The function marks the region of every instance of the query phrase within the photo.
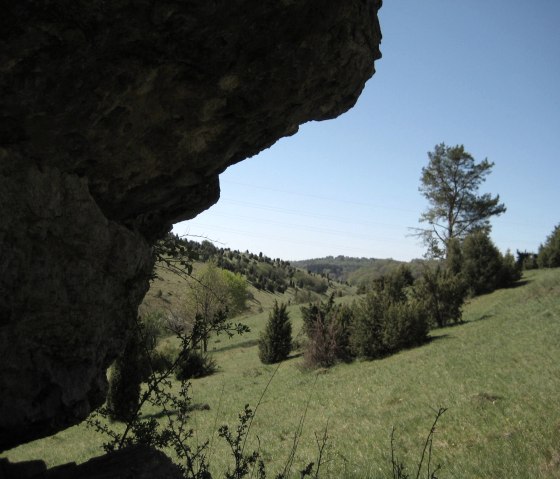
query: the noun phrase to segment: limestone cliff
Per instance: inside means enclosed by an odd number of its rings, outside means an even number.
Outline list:
[[[352,107],[373,71],[381,36],[376,14],[382,0],[117,0],[105,1],[67,0],[20,0],[3,4],[0,20],[0,326],[0,450],[52,433],[82,420],[90,410],[103,402],[106,388],[105,371],[123,345],[128,327],[145,292],[153,261],[150,245],[175,222],[193,217],[219,200],[218,175],[228,167],[272,145],[278,138],[293,134],[303,122],[333,118]]]

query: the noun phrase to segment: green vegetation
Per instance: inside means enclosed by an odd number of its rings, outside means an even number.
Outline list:
[[[461,240],[474,231],[490,232],[490,217],[501,215],[506,211],[505,205],[499,202],[499,195],[493,197],[489,194],[477,195],[479,187],[490,173],[494,164],[486,159],[479,163],[475,163],[474,158],[460,145],[449,147],[442,143],[435,146],[434,151],[428,153],[429,163],[422,171],[420,191],[430,204],[429,208],[421,215],[420,221],[428,224],[429,228],[416,230],[427,246],[429,257],[446,257],[449,241],[455,239]]]
[[[268,321],[264,330],[259,339],[259,357],[264,364],[271,364],[280,362],[286,359],[291,351],[292,347],[292,326],[286,308],[286,304],[275,302],[272,311],[270,312]]]
[[[429,262],[419,259],[413,260],[408,263],[391,259],[359,258],[340,256],[335,257],[329,256],[324,258],[320,258],[297,261],[290,263],[294,266],[303,270],[331,281],[336,281],[357,287],[361,292],[365,292],[369,284],[378,279],[391,273],[400,267],[406,264],[412,273],[413,277],[417,278],[421,276],[425,267]]]
[[[463,309],[464,324],[432,331],[430,342],[422,347],[403,351],[381,360],[340,363],[329,369],[312,372],[302,368],[302,358],[295,356],[281,363],[254,416],[247,440],[247,451],[259,450],[271,477],[282,470],[289,456],[300,420],[305,413],[305,421],[297,449],[293,471],[317,459],[317,440],[326,429],[328,437],[321,477],[372,478],[391,477],[390,440],[392,427],[396,427],[395,446],[399,459],[415,468],[434,412],[431,408],[446,407],[448,411],[438,424],[438,430],[433,442],[433,464],[443,465],[437,477],[492,477],[552,479],[558,477],[560,466],[559,418],[557,405],[560,386],[560,269],[526,271],[522,285],[471,299]],[[228,340],[223,335],[210,337],[208,349],[219,369],[217,374],[192,381],[193,406],[187,423],[195,432],[191,440],[195,445],[210,440],[208,455],[212,471],[224,471],[233,466],[228,443],[216,435],[219,425],[234,427],[247,402],[256,405],[276,367],[261,364],[258,357],[258,339],[266,324],[269,313],[264,312],[235,318],[250,326],[251,332]],[[4,454],[14,461],[42,457],[51,465],[83,460],[99,453],[104,438],[81,424],[48,438],[19,447]],[[287,305],[295,333],[302,329],[303,320],[299,305]],[[286,295],[262,295],[261,304],[268,298],[267,310],[277,300],[286,300]],[[158,417],[159,411],[153,405],[144,409],[146,417]],[[352,302],[352,297],[343,297],[342,303]]]
[[[554,228],[552,233],[547,238],[544,244],[540,245],[537,261],[539,267],[544,268],[560,267],[560,224]]]

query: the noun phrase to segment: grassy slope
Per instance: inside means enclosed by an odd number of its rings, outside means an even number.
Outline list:
[[[262,453],[270,463],[271,473],[282,466],[291,446],[294,432],[310,398],[303,435],[298,448],[297,467],[314,458],[316,450],[314,432],[320,432],[328,425],[330,462],[326,466],[331,477],[387,477],[390,430],[395,425],[398,453],[409,465],[416,461],[433,417],[432,409],[441,406],[450,408],[441,420],[435,439],[435,461],[443,464],[442,478],[560,478],[560,295],[560,270],[529,272],[526,285],[474,299],[465,309],[466,324],[433,332],[434,341],[423,347],[403,352],[383,360],[340,365],[330,370],[311,373],[300,370],[301,358],[294,357],[281,365],[260,405],[251,431],[250,446],[254,447],[258,436]],[[256,339],[268,315],[261,313],[244,319],[253,331],[248,335],[231,339],[217,338],[210,345],[221,369],[217,375],[193,381],[194,402],[209,403],[211,410],[192,413],[193,424],[200,442],[210,437],[221,423],[235,424],[237,414],[248,401],[254,407],[275,368],[260,364],[257,355]],[[82,425],[54,436],[10,451],[6,455],[13,460],[43,457],[51,464],[83,459],[98,452],[95,448],[101,441]],[[221,439],[214,437],[210,454],[213,467],[224,468],[226,455]],[[301,320],[297,306],[290,306],[294,330],[298,332]]]

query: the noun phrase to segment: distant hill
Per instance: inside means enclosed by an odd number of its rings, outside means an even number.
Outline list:
[[[193,265],[193,276],[197,276],[199,270],[212,261],[217,267],[242,276],[248,283],[248,308],[256,312],[265,307],[270,307],[274,301],[298,304],[318,301],[333,293],[338,297],[356,293],[356,289],[333,278],[328,278],[320,274],[311,273],[279,258],[273,259],[261,253],[242,252],[225,248],[218,248],[209,241],[196,242],[191,240],[180,239],[188,251]],[[155,272],[157,276],[152,283],[143,303],[143,311],[163,310],[175,307],[183,302],[188,293],[190,279],[172,273],[164,264],[157,263]]]
[[[292,265],[331,280],[350,284],[356,286],[362,286],[392,271],[401,265],[407,265],[411,270],[415,277],[420,276],[426,261],[420,259],[416,259],[409,262],[404,262],[391,259],[362,258],[342,256],[326,256],[328,257],[296,261],[291,261]]]

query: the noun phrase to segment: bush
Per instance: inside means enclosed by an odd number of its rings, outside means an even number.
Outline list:
[[[491,292],[498,288],[501,282],[502,260],[500,252],[485,232],[478,231],[471,234],[465,238],[463,246],[463,258],[462,273],[472,295],[478,295]]]
[[[427,316],[428,323],[432,326],[443,327],[460,322],[462,317],[462,309],[467,293],[467,289],[466,284],[461,275],[453,273],[447,269],[438,266],[434,268],[426,268],[423,277],[416,282],[412,292],[417,302],[421,303]]]
[[[151,373],[153,368],[159,367],[159,358],[156,350],[156,346],[159,339],[163,334],[164,329],[163,322],[163,314],[160,312],[148,312],[141,317],[138,325],[139,329],[140,341],[138,351],[138,358],[141,377],[142,382],[146,381]]]
[[[350,307],[342,305],[335,306],[332,295],[330,299],[326,304],[311,305],[307,308],[302,308],[304,320],[304,326],[308,339],[304,355],[306,367],[330,367],[339,361],[350,361],[352,357],[350,345],[350,325],[354,314]]]
[[[409,296],[412,277],[405,268],[376,281],[373,288],[356,308],[350,338],[352,350],[356,355],[371,358],[378,358],[405,348],[421,344],[426,341],[428,332],[428,317],[425,303]]]
[[[140,398],[140,387],[142,376],[139,353],[141,344],[139,332],[135,329],[129,339],[123,351],[122,356],[118,358],[115,362],[112,374],[110,378],[107,403],[110,419],[126,422],[132,419],[136,414]]]
[[[521,278],[522,272],[521,274],[522,268],[516,261],[514,257],[509,250],[508,250],[502,258],[502,266],[500,278],[500,282],[499,287],[508,287],[519,280]]]
[[[544,244],[540,246],[537,261],[539,267],[544,268],[560,267],[560,224],[554,228],[552,233],[547,238]]]
[[[199,350],[189,349],[182,352],[177,363],[175,375],[178,380],[185,380],[204,377],[212,374],[217,371],[217,366],[215,360],[208,354]]]
[[[486,232],[478,231],[467,236],[464,241],[463,246],[463,260],[461,273],[469,289],[471,295],[477,295],[489,293],[499,288],[507,287],[519,279],[521,275],[519,267],[516,264],[514,257],[509,252],[503,257]]]
[[[273,309],[270,313],[266,327],[259,339],[259,357],[262,362],[266,364],[276,363],[285,360],[288,356],[292,347],[291,341],[292,327],[286,307],[286,303],[279,304],[275,301]]]
[[[170,369],[178,357],[181,349],[176,345],[169,341],[164,340],[159,343],[156,349],[153,350],[151,356],[152,372],[163,373]]]
[[[538,261],[537,263],[538,256],[536,253],[524,251],[524,252],[517,250],[517,257],[516,261],[517,265],[520,270],[530,270],[538,268]]]
[[[355,307],[354,321],[352,324],[350,340],[352,351],[356,356],[371,358],[380,357],[386,353],[383,342],[384,317],[383,316],[384,308],[382,304],[381,298],[377,292],[371,292]]]

